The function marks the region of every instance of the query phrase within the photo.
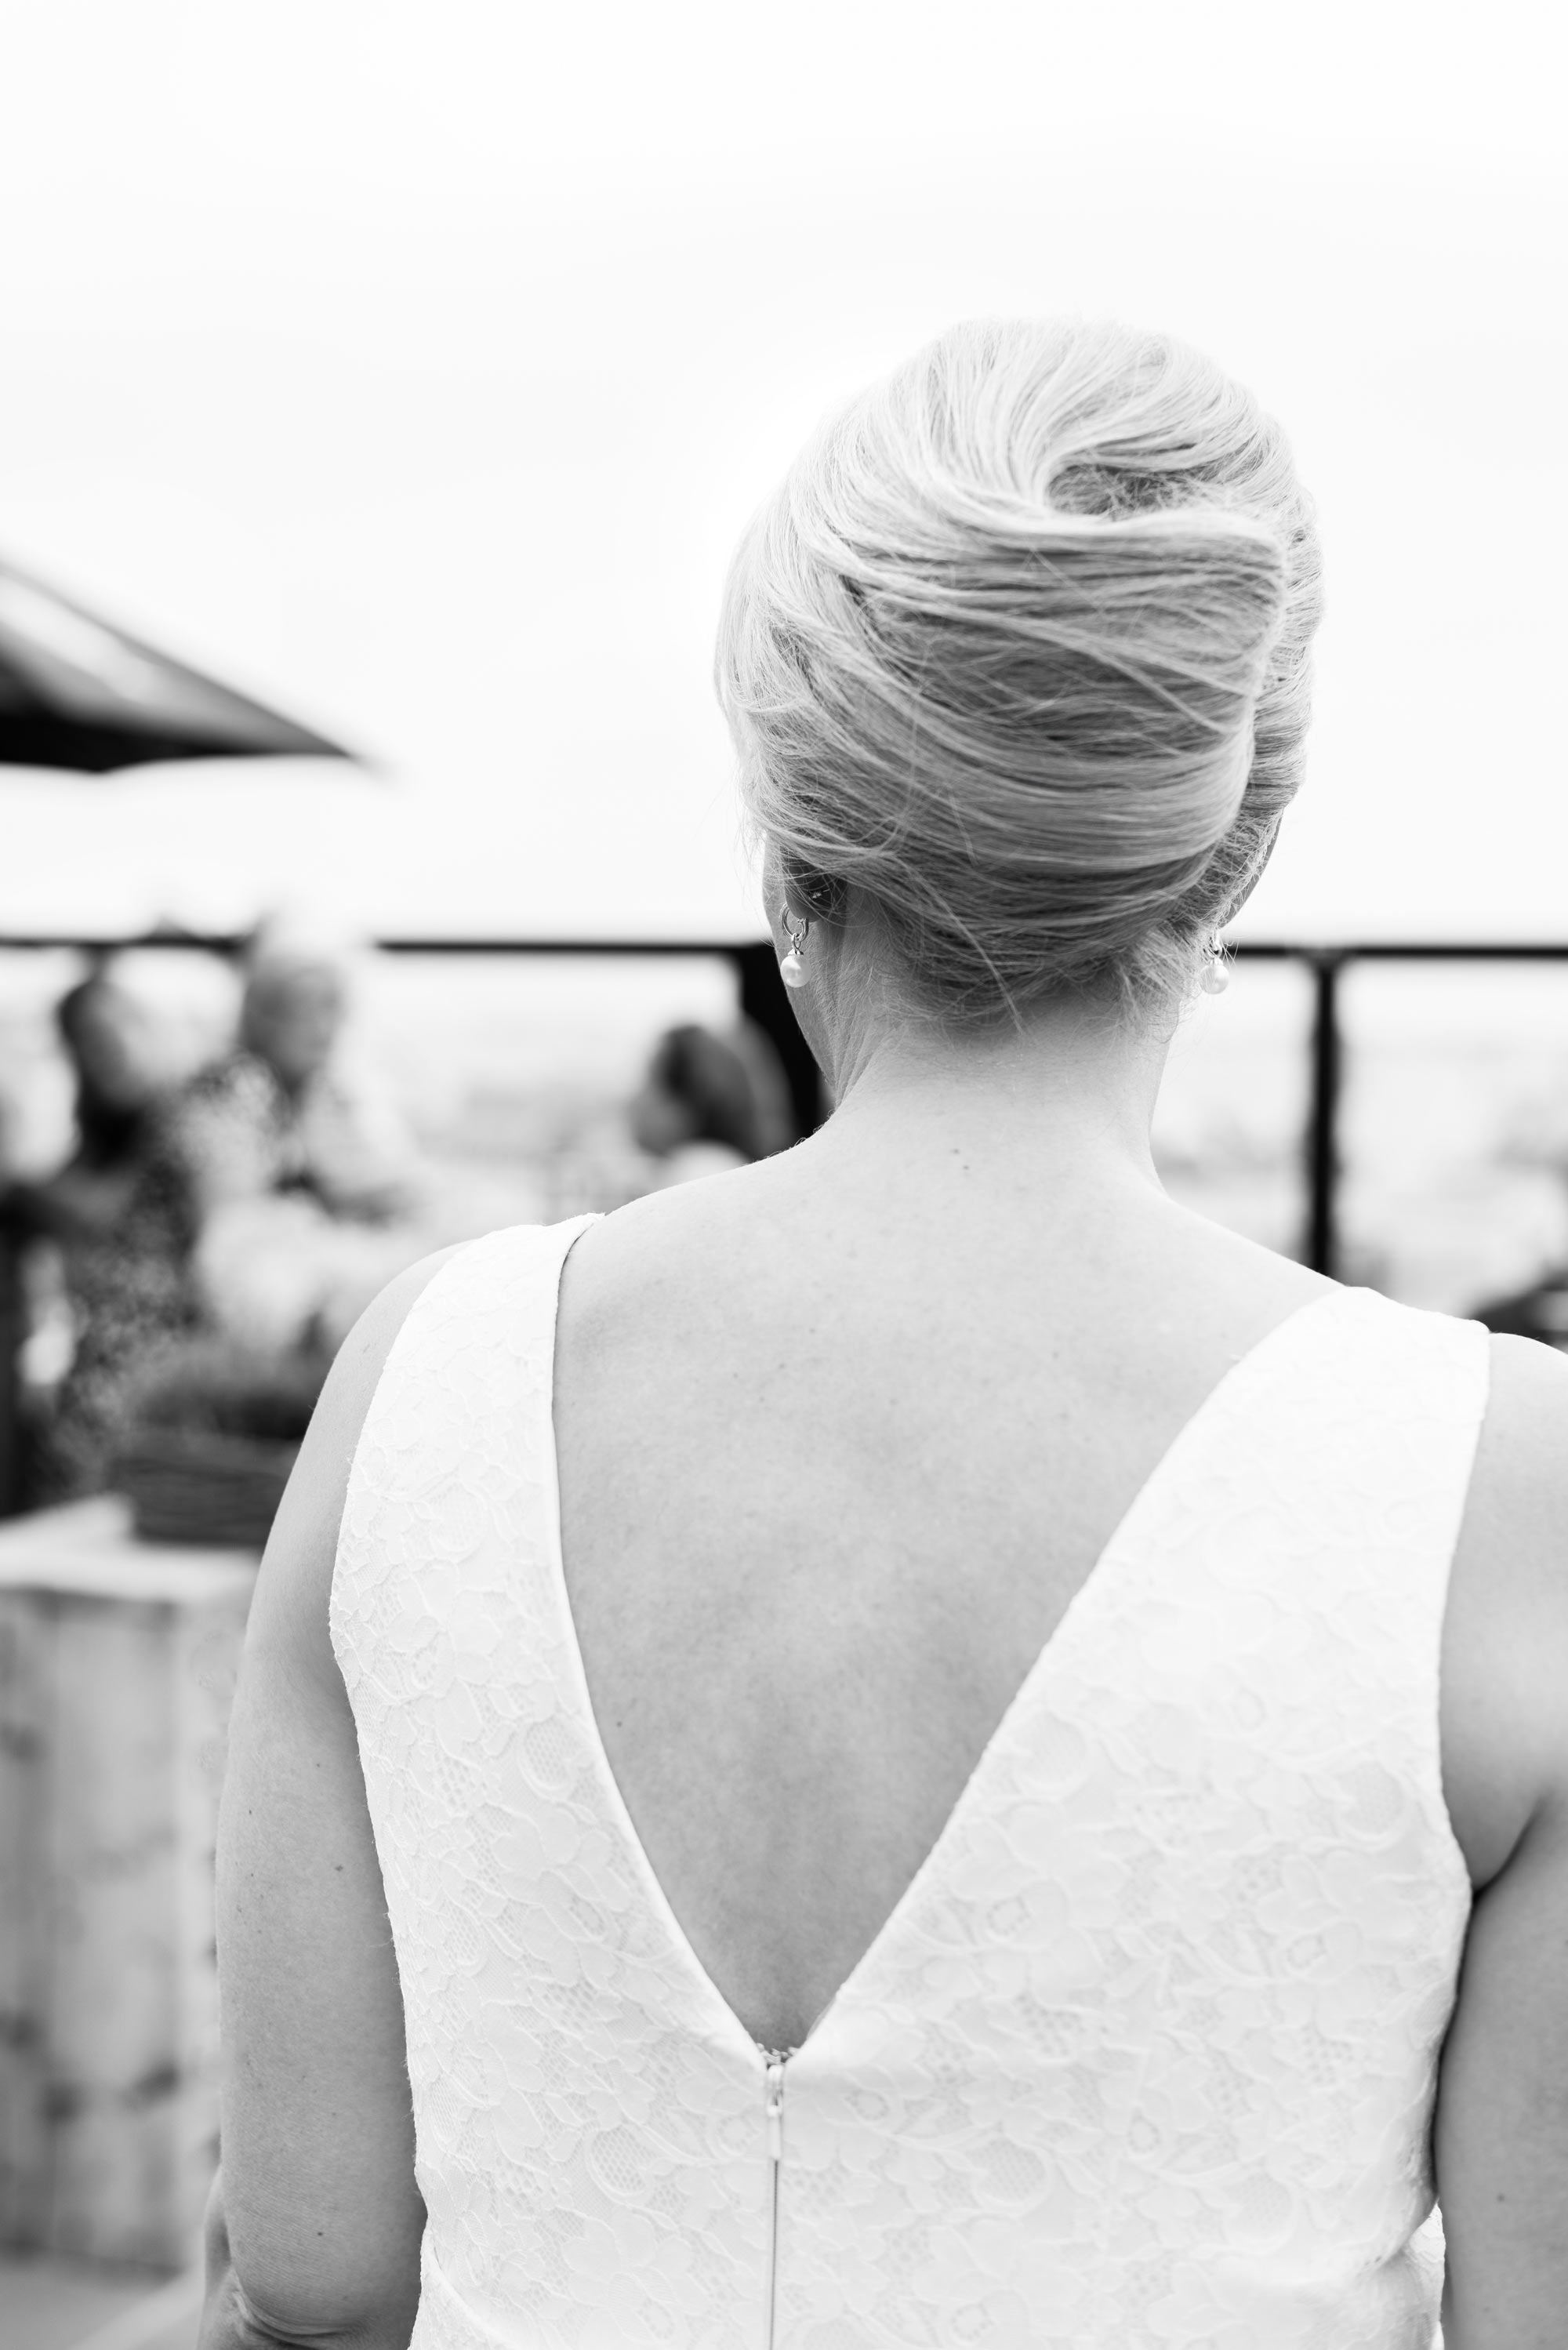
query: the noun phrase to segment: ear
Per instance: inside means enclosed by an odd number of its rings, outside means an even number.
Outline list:
[[[781,858],[780,869],[786,904],[793,919],[822,923],[836,923],[842,919],[846,910],[848,895],[847,886],[836,877],[803,868]]]

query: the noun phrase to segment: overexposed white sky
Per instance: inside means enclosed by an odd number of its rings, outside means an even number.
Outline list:
[[[6,121],[0,180],[0,551],[375,757],[381,781],[259,764],[98,780],[0,778],[0,927],[246,920],[287,886],[383,929],[723,937],[755,929],[708,669],[723,564],[745,517],[822,411],[956,316],[989,311],[1106,310],[1174,328],[1215,352],[1282,415],[1324,511],[1331,596],[1310,786],[1244,927],[1257,936],[1568,936],[1568,792],[1553,686],[1564,641],[1561,83],[1545,7],[1203,5],[827,0],[579,9],[466,0],[1,0]]]

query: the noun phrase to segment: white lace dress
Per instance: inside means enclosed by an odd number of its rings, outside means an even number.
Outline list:
[[[576,1224],[503,1232],[458,1253],[425,1290],[391,1351],[355,1461],[334,1583],[332,1632],[354,1711],[400,1967],[427,2232],[415,2350],[1428,2350],[1438,2289],[1428,2142],[1437,2054],[1450,2013],[1470,1895],[1439,1789],[1437,1673],[1446,1583],[1486,1392],[1485,1333],[1349,1290],[1300,1310],[1230,1372],[1152,1474],[1019,1692],[917,1877],[805,2045],[780,2063],[756,2045],[707,1978],[659,1888],[610,1773],[590,1708],[562,1574],[551,1398],[556,1294]]]

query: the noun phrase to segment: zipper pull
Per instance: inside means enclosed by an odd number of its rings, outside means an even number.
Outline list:
[[[766,2097],[765,2111],[768,2127],[768,2158],[776,2164],[783,2159],[783,2128],[785,2055],[771,2055],[766,2064]]]

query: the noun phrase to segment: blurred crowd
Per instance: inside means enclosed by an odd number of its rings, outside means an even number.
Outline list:
[[[341,1051],[350,1003],[354,954],[344,941],[282,918],[261,927],[245,953],[234,1033],[214,1058],[173,1082],[156,1014],[107,960],[67,991],[55,1008],[57,1034],[74,1084],[74,1146],[47,1176],[0,1186],[0,1237],[22,1266],[31,1337],[23,1338],[24,1501],[36,1505],[110,1487],[141,1399],[182,1363],[205,1363],[215,1343],[254,1368],[258,1390],[282,1364],[313,1390],[347,1329],[375,1291],[408,1262],[493,1223],[420,1156],[406,1125]],[[725,1034],[690,1024],[659,1037],[632,1099],[615,1106],[576,1158],[577,1197],[552,1201],[553,1213],[616,1206],[643,1191],[752,1161],[794,1139],[787,1092],[769,1040],[742,1022]]]

